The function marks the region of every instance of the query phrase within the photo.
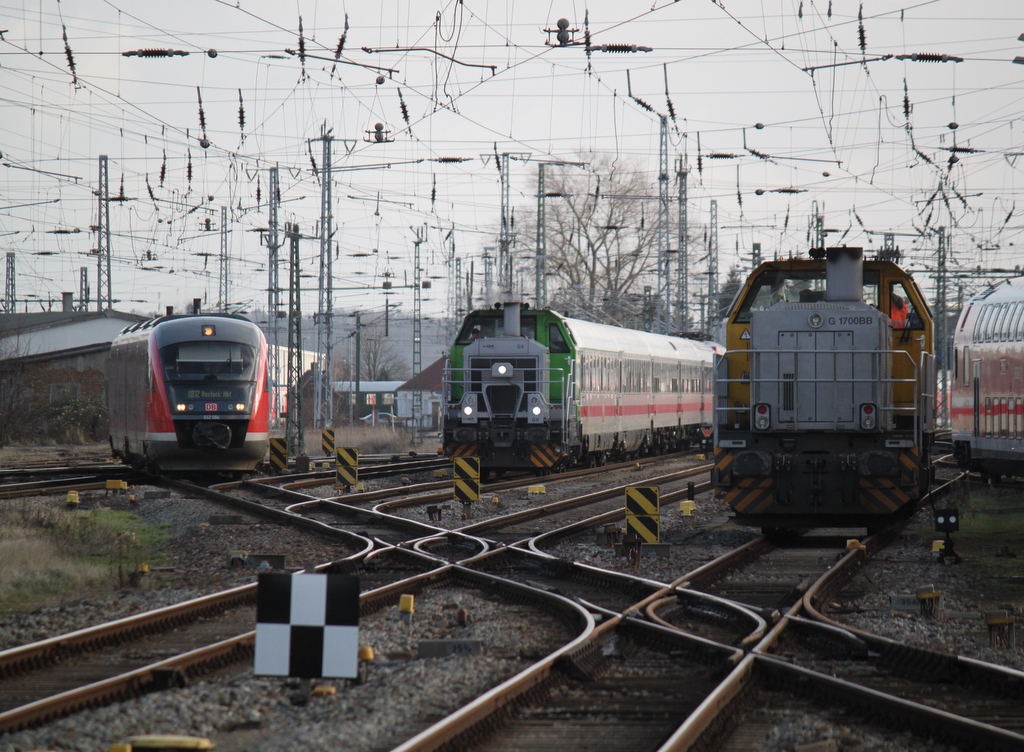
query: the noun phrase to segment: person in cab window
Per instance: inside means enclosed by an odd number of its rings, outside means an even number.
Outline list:
[[[906,304],[903,298],[896,294],[891,295],[890,317],[892,328],[903,329],[907,326],[908,310]]]

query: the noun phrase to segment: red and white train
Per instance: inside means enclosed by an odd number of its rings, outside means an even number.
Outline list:
[[[952,386],[952,435],[955,459],[962,468],[982,473],[986,477],[996,479],[1002,476],[1024,476],[1024,276],[992,287],[968,303],[961,312],[954,335]]]
[[[224,314],[170,315],[129,326],[112,341],[108,370],[107,389],[111,450],[126,463],[158,472],[249,472],[265,459],[269,444],[269,398],[267,374],[268,346],[262,331],[253,323],[240,316]]]

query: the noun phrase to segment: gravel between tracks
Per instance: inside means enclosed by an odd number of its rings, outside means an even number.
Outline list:
[[[544,613],[495,601],[470,590],[448,589],[423,593],[416,597],[416,613],[411,623],[402,622],[395,608],[361,620],[360,645],[373,646],[377,659],[370,663],[366,683],[358,684],[345,680],[324,680],[318,683],[337,688],[337,694],[313,698],[305,705],[293,704],[294,691],[285,680],[253,676],[251,668],[183,689],[167,691],[60,720],[39,729],[0,736],[0,752],[18,752],[46,748],[72,752],[96,752],[136,734],[187,734],[209,737],[221,752],[280,752],[287,749],[343,749],[353,752],[386,750],[560,646],[573,637],[563,625]],[[447,638],[481,640],[482,655],[414,660],[418,640]],[[457,611],[466,608],[471,619],[466,627],[457,626]]]

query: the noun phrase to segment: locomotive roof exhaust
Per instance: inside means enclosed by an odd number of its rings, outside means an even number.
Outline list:
[[[841,246],[826,249],[826,289],[825,300],[830,301],[861,301],[863,297],[863,249],[859,247],[851,247]]]
[[[503,305],[504,317],[504,335],[507,337],[517,337],[521,335],[520,318],[521,303],[517,302],[508,302]]]

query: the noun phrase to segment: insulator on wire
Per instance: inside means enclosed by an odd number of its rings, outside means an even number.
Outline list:
[[[187,152],[187,169],[186,173],[188,185],[191,186],[192,177],[193,173],[193,167],[191,153],[190,148]]]
[[[588,51],[595,51],[619,53],[651,52],[654,48],[633,44],[601,44],[603,45],[588,46]]]
[[[258,206],[261,202],[261,183],[258,179],[256,190],[256,199]]]
[[[407,106],[402,95],[400,87],[397,89],[400,102],[400,107],[404,121],[408,124],[410,124],[410,120]]]
[[[343,32],[339,39],[338,44],[335,51],[334,58],[337,62],[343,52],[349,27],[348,14],[345,13]]]
[[[859,46],[863,54],[866,50],[866,33],[864,28],[863,23],[860,23],[858,28]]]
[[[167,167],[167,163],[166,152],[164,149],[162,162],[159,174],[159,186],[163,188],[166,175]]]
[[[433,161],[440,163],[459,163],[463,162],[470,161],[471,158],[463,157],[436,157]]]
[[[905,55],[896,55],[895,58],[899,60],[907,60],[915,62],[932,62],[936,63],[955,62],[963,62],[964,58],[946,54],[934,53],[912,53]]]
[[[433,176],[431,195],[431,206],[433,211],[436,199],[436,191],[437,193],[436,184],[436,175]]]
[[[151,200],[156,201],[155,197],[154,192],[150,184],[149,178],[147,172],[146,179],[146,186],[149,197],[150,196]]]
[[[200,88],[197,86],[198,109],[199,121],[200,127],[204,134],[206,130],[206,123],[205,114],[202,101]]]
[[[238,89],[239,105],[238,115],[240,131],[244,132],[245,126],[245,117],[244,104],[241,89]]]
[[[637,97],[633,96],[632,99],[640,106],[644,109],[652,113],[656,113],[655,112],[654,108],[643,100]]]
[[[62,33],[64,44],[65,52],[69,67],[73,75],[73,81],[77,86],[77,77],[76,66],[71,49],[69,44],[65,26],[62,23]]]
[[[145,48],[147,49],[142,49],[123,52],[122,55],[127,57],[136,56],[142,58],[163,58],[177,56],[187,56],[191,53],[187,51],[170,49]]]
[[[904,78],[904,87],[903,108],[905,119],[909,121],[911,112],[911,106],[906,81]]]

